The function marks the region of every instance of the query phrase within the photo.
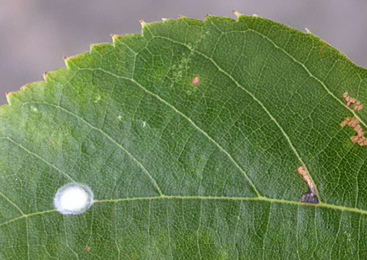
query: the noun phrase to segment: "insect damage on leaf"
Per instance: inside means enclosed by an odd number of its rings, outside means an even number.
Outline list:
[[[319,203],[318,197],[316,193],[316,190],[313,183],[311,178],[309,174],[304,166],[300,166],[297,170],[298,173],[303,179],[306,183],[308,187],[309,188],[307,192],[303,194],[302,195],[300,199],[301,202],[316,204]]]
[[[363,108],[363,106],[360,101],[359,101],[355,98],[350,97],[348,93],[349,92],[345,92],[343,95],[343,99],[345,100],[347,106],[350,107],[353,105],[354,105],[354,110],[362,110]]]
[[[191,84],[194,85],[198,85],[200,82],[200,77],[198,76],[196,76],[192,79]]]
[[[363,258],[366,208],[364,194],[361,187],[355,199],[354,179],[362,188],[363,172],[349,171],[362,163],[349,150],[353,143],[324,150],[324,143],[334,144],[332,133],[343,131],[338,124],[343,120],[342,126],[350,126],[351,140],[366,146],[364,123],[358,117],[345,119],[348,113],[362,109],[363,83],[354,86],[353,66],[348,62],[341,68],[335,65],[336,74],[323,83],[324,73],[330,69],[330,57],[336,61],[347,59],[307,29],[308,35],[257,16],[245,16],[234,10],[237,20],[207,15],[204,22],[182,17],[177,20],[165,19],[163,23],[141,23],[143,34],[112,35],[112,44],[92,45],[89,52],[65,58],[66,68],[44,74],[44,82],[25,85],[20,93],[8,93],[9,106],[0,111],[1,143],[0,172],[3,179],[0,191],[0,205],[6,205],[0,214],[0,259],[85,258],[169,258],[192,258],[198,255],[206,259],[226,258],[231,259],[243,255],[249,259],[259,259],[258,238],[263,236],[262,258],[308,259],[310,250],[322,258],[338,254],[349,255],[351,259]],[[308,102],[307,91],[326,88],[334,99],[341,88],[337,113],[344,114],[335,126],[318,119],[325,109]],[[290,130],[286,119],[303,120],[307,117],[323,137],[321,142],[314,136],[309,136],[309,127]],[[256,87],[256,83],[273,82],[279,78],[283,82],[275,89]],[[93,188],[75,182],[64,185],[64,171]],[[327,178],[322,170],[334,168],[340,172],[337,178]],[[288,108],[285,100],[289,91],[299,107]],[[315,91],[313,100],[324,100],[325,91]],[[299,174],[308,187],[301,190],[293,183],[300,180]],[[306,80],[310,87],[300,94],[297,87]],[[329,160],[336,152],[342,159],[340,163]],[[306,244],[296,239],[306,234],[309,238]],[[53,239],[44,239],[44,233],[50,234]],[[334,192],[337,185],[344,192]],[[278,250],[271,250],[276,240]],[[309,229],[310,223],[315,223],[315,229]],[[347,88],[354,98],[344,93]],[[99,199],[93,201],[93,191]],[[7,136],[15,138],[10,144]],[[339,236],[346,239],[328,239]],[[25,184],[19,190],[20,181]]]
[[[364,136],[365,132],[360,125],[359,121],[357,118],[353,117],[353,118],[348,117],[341,123],[341,127],[345,127],[347,125],[353,128],[356,132],[356,134],[355,135],[351,137],[352,142],[357,143],[361,146],[367,146],[367,140]]]

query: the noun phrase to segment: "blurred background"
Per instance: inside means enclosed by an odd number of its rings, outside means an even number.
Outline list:
[[[306,27],[321,38],[344,53],[359,66],[367,67],[367,0],[211,0],[110,0],[0,0],[0,106],[6,103],[5,92],[16,91],[24,84],[35,81],[42,80],[42,73],[64,66],[63,57],[77,54],[88,50],[91,43],[109,42],[111,33],[117,34],[134,33],[140,32],[139,19],[149,22],[158,21],[162,18],[176,18],[180,15],[201,19],[207,14],[233,17],[232,8],[246,15],[254,14],[277,21],[302,30]]]

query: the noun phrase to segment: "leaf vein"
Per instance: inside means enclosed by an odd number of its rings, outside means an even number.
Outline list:
[[[123,151],[139,166],[151,181],[158,192],[161,196],[164,195],[161,190],[157,182],[144,166],[143,166],[141,162],[137,159],[124,147],[109,135],[101,129],[94,126],[81,117],[68,110],[63,107],[49,103],[43,102],[26,102],[22,104],[38,104],[47,105],[53,107],[70,115],[74,117],[78,120],[82,122],[86,125],[92,129],[99,132],[103,135]]]

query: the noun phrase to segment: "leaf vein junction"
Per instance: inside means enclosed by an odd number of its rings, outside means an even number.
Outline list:
[[[228,73],[218,65],[215,60],[198,51],[184,44],[166,37],[158,36],[152,36],[154,37],[169,40],[177,44],[179,44],[186,47],[192,51],[200,55],[214,64],[220,72],[221,72],[225,75],[240,88],[253,98],[253,100],[257,102],[276,125],[282,133],[283,135],[286,139],[294,153],[300,162],[306,169],[309,172],[305,163],[297,151],[288,135],[284,130],[279,123],[273,116],[261,101],[254,95],[240,84]],[[313,180],[311,174],[310,176],[313,183],[317,194],[318,194],[318,191],[317,186]],[[321,198],[318,196],[319,197],[319,201],[321,202]],[[249,30],[248,30],[244,32],[251,31]]]

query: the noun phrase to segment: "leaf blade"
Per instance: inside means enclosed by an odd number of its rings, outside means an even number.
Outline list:
[[[238,21],[219,17],[209,17],[203,22],[187,18],[143,25],[143,35],[113,36],[113,44],[92,45],[90,52],[66,59],[67,69],[46,73],[44,82],[34,83],[20,92],[9,95],[10,106],[0,108],[1,132],[0,166],[3,180],[1,205],[14,204],[12,210],[1,216],[0,237],[15,237],[12,242],[0,238],[2,256],[23,258],[62,257],[70,259],[98,257],[115,259],[119,257],[169,259],[185,258],[220,259],[246,258],[253,259],[274,257],[292,259],[358,256],[364,258],[367,249],[363,242],[366,219],[364,179],[365,148],[351,142],[352,130],[341,128],[340,123],[346,116],[354,116],[364,125],[365,111],[355,111],[346,105],[341,97],[346,90],[363,103],[367,97],[365,93],[365,70],[358,68],[338,52],[311,35],[306,35],[282,25],[260,18],[240,16]],[[72,179],[90,185],[97,199],[89,211],[79,216],[63,217],[52,209],[52,197],[57,188]],[[307,188],[295,170],[301,165],[306,167],[316,186],[321,203],[308,205],[297,201]]]

